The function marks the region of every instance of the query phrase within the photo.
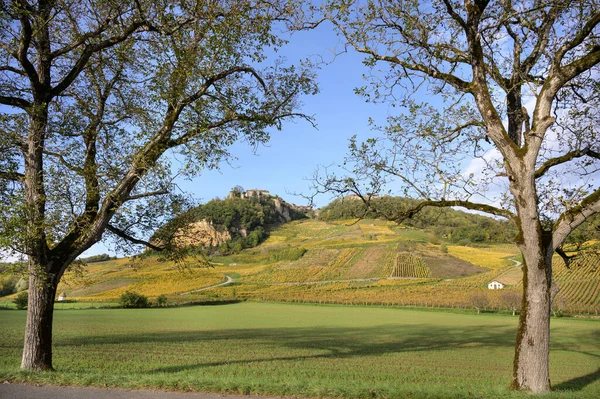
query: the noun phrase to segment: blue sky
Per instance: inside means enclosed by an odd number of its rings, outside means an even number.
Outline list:
[[[264,189],[281,196],[288,201],[302,205],[307,202],[304,198],[293,196],[287,193],[309,193],[309,183],[305,179],[311,177],[319,165],[339,164],[346,152],[349,138],[354,135],[364,139],[372,136],[368,123],[370,117],[382,123],[388,112],[388,105],[367,103],[364,99],[354,93],[354,88],[365,84],[362,74],[367,72],[367,68],[362,64],[363,56],[349,49],[349,52],[338,55],[333,62],[323,66],[318,72],[318,83],[320,91],[317,95],[303,98],[302,112],[315,118],[317,129],[305,120],[284,123],[281,131],[273,130],[269,144],[255,149],[242,142],[234,144],[229,150],[238,159],[222,164],[219,170],[207,170],[191,180],[179,179],[177,185],[202,203],[217,197],[224,198],[234,186],[239,185],[247,189]],[[290,64],[296,64],[307,58],[322,57],[326,61],[333,60],[333,51],[342,49],[341,43],[331,25],[322,25],[315,30],[294,33],[285,47],[278,51],[277,55],[284,56]],[[84,256],[114,252],[99,242],[86,252]],[[315,199],[319,208],[330,202],[333,196],[323,195]]]
[[[361,63],[363,56],[351,52],[340,55],[332,64],[323,66],[319,73],[318,79],[320,94],[304,98],[303,112],[315,118],[317,129],[304,120],[284,123],[282,131],[273,130],[271,139],[267,146],[260,147],[255,151],[244,143],[238,143],[231,148],[232,154],[238,158],[231,165],[223,164],[220,170],[206,171],[191,182],[181,181],[180,186],[204,201],[217,197],[224,197],[234,185],[240,185],[246,189],[259,188],[281,196],[292,202],[302,203],[305,199],[285,194],[291,192],[308,192],[308,184],[303,178],[311,176],[318,165],[328,165],[342,159],[346,151],[349,137],[356,134],[362,137],[369,137],[368,117],[385,118],[387,106],[382,104],[376,105],[367,103],[353,92],[353,88],[365,84],[361,76],[367,70]],[[318,30],[293,34],[288,45],[279,54],[285,56],[289,62],[297,64],[299,60],[315,55],[320,55],[327,59],[333,59],[331,51],[336,47],[341,48],[331,26],[321,26]],[[330,198],[326,196],[318,198],[317,206],[327,205]]]

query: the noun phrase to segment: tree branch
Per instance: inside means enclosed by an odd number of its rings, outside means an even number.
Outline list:
[[[49,95],[50,99],[62,93],[65,89],[69,87],[73,81],[77,78],[87,64],[91,56],[95,53],[124,41],[137,31],[139,28],[147,25],[145,21],[135,21],[130,25],[119,35],[114,36],[96,44],[86,46],[78,60],[68,73],[55,87],[51,89]]]
[[[80,167],[74,165],[70,163],[66,160],[62,154],[58,153],[48,150],[44,150],[43,154],[57,158],[60,162],[62,164],[67,168],[72,171],[80,175],[83,175],[84,169]]]
[[[516,220],[517,216],[510,211],[485,204],[474,203],[469,201],[457,200],[441,200],[437,201],[433,200],[427,200],[421,202],[415,207],[403,212],[400,216],[394,217],[394,221],[399,222],[413,217],[425,207],[451,207],[456,206],[463,207],[470,210],[475,210],[498,216],[504,217],[510,220]]]
[[[572,40],[564,44],[556,53],[554,64],[559,67],[566,53],[573,49],[582,43],[586,38],[600,22],[600,13],[596,13],[596,14],[592,16],[584,26]]]
[[[32,105],[30,102],[24,99],[16,97],[8,96],[0,96],[0,104],[11,106],[15,107],[20,108],[26,111],[30,109]]]
[[[0,171],[0,179],[8,180],[17,182],[22,183],[24,179],[24,175],[18,172],[10,172]]]
[[[560,65],[567,52],[582,43],[600,22],[600,12],[591,17],[574,39],[564,44],[555,54],[554,60],[547,78],[538,96],[538,100],[535,107],[533,118],[532,132],[534,135],[545,132],[548,127],[555,121],[551,116],[552,106],[556,95],[561,88],[568,82],[583,72],[600,63],[600,45],[596,44],[584,55],[564,66]],[[536,145],[531,147],[530,151],[537,153],[542,140],[540,136]]]
[[[449,73],[442,72],[433,67],[417,63],[409,63],[395,56],[383,55],[377,53],[373,50],[359,45],[339,22],[333,18],[329,19],[340,31],[351,46],[358,52],[369,55],[379,61],[384,61],[399,65],[409,70],[423,73],[432,78],[441,80],[449,84],[458,90],[465,93],[472,93],[472,88],[471,83],[463,80],[456,76]]]
[[[162,251],[166,248],[159,247],[151,243],[144,240],[138,239],[115,227],[110,224],[106,226],[106,229],[119,237],[131,242],[135,244],[144,245],[154,250],[158,251]]]
[[[238,73],[245,72],[250,74],[254,76],[263,88],[265,92],[268,91],[267,85],[262,78],[256,71],[254,68],[247,66],[237,66],[217,74],[207,79],[200,89],[197,92],[181,101],[181,104],[187,105],[197,100],[204,95],[209,88],[215,83],[233,74]]]
[[[554,224],[552,236],[552,244],[554,250],[564,244],[564,242],[570,233],[578,227],[590,217],[596,213],[600,212],[600,188],[599,188],[582,200],[580,204],[564,212]]]
[[[443,0],[444,3],[446,7],[448,13],[466,32],[468,29],[467,25],[464,19],[454,10],[450,1],[448,0]]]
[[[12,67],[8,65],[3,65],[5,66],[0,66],[0,71],[4,71],[11,72],[18,74],[22,76],[27,76],[27,73],[24,71],[14,67]]]
[[[535,179],[542,177],[549,169],[553,167],[567,162],[577,158],[585,156],[589,156],[593,158],[600,159],[600,153],[593,150],[589,147],[582,150],[580,149],[572,151],[559,157],[550,159],[545,162],[536,170],[534,175]]]
[[[557,247],[555,251],[563,260],[565,264],[566,268],[570,269],[570,264],[572,259],[576,257],[577,256],[568,256],[561,247]]]
[[[18,49],[15,54],[17,59],[20,63],[28,76],[33,86],[39,86],[39,76],[34,66],[27,57],[27,52],[31,43],[32,35],[33,31],[27,15],[27,11],[23,10],[19,19],[20,19],[22,31]]]
[[[537,40],[532,51],[521,64],[521,72],[523,76],[527,76],[540,57],[545,51],[549,41],[549,36],[552,26],[553,26],[559,11],[564,5],[554,5],[549,11],[544,18],[538,30]]]
[[[161,195],[165,195],[169,193],[169,191],[165,189],[161,190],[134,195],[131,195],[127,197],[124,201],[128,201],[140,199],[155,196]]]

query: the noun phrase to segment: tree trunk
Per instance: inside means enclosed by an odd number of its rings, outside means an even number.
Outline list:
[[[549,361],[550,316],[551,306],[550,287],[551,283],[548,271],[551,270],[551,258],[547,260],[541,247],[536,249],[524,251],[523,303],[519,319],[514,361],[512,388],[518,390],[530,391],[535,393],[550,392]]]
[[[39,371],[46,370],[52,370],[52,333],[54,302],[58,282],[54,275],[44,272],[42,267],[30,267],[29,290],[27,320],[25,333],[24,346],[21,368],[23,369]]]

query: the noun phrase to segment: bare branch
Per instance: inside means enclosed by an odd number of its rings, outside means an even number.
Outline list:
[[[528,75],[533,67],[539,59],[542,54],[544,53],[549,42],[549,35],[552,27],[555,21],[559,11],[564,5],[555,4],[545,16],[543,21],[538,29],[538,33],[537,40],[532,51],[521,64],[521,73],[524,75]]]
[[[573,258],[577,257],[575,256],[570,256],[566,254],[562,248],[563,247],[557,247],[555,251],[563,260],[565,264],[566,268],[570,268],[570,264]]]
[[[0,179],[8,180],[17,182],[22,183],[24,179],[24,175],[20,173],[16,172],[10,172],[0,171]]]
[[[32,105],[30,102],[24,99],[16,97],[8,96],[0,96],[0,104],[11,106],[15,107],[20,108],[26,111],[30,109]]]
[[[554,250],[562,245],[570,233],[578,227],[590,217],[596,213],[600,213],[600,188],[599,188],[582,200],[580,204],[564,212],[556,222],[554,223],[552,237],[552,244]]]
[[[600,22],[600,13],[597,13],[592,16],[584,26],[573,39],[569,41],[559,48],[556,53],[555,57],[554,62],[556,66],[560,66],[564,57],[566,53],[573,49],[579,45],[591,34],[593,30]]]
[[[144,240],[138,239],[115,227],[110,224],[106,226],[106,229],[119,237],[131,242],[135,244],[144,245],[154,250],[158,251],[162,251],[166,248],[159,247],[149,242]]]
[[[394,221],[399,222],[411,218],[423,209],[427,207],[455,207],[453,206],[463,207],[470,210],[474,210],[483,212],[497,216],[501,216],[510,220],[516,220],[517,216],[510,211],[489,205],[460,200],[441,200],[437,201],[433,200],[421,201],[416,207],[415,207],[403,212],[399,216],[394,217]]]
[[[537,179],[543,176],[547,171],[553,167],[570,161],[576,158],[579,158],[584,156],[588,156],[593,158],[600,159],[600,153],[593,150],[589,147],[586,148],[581,150],[581,149],[576,150],[555,158],[550,159],[544,162],[541,167],[536,170],[534,177]]]
[[[0,71],[5,71],[10,72],[23,76],[27,76],[27,73],[24,71],[17,68],[12,67],[8,65],[3,65],[5,66],[0,66]]]
[[[384,61],[399,65],[408,70],[424,73],[426,75],[432,78],[441,80],[451,85],[461,92],[472,93],[472,87],[470,82],[467,82],[450,73],[442,72],[432,66],[416,63],[411,63],[403,60],[395,56],[386,55],[382,55],[367,47],[358,44],[338,21],[332,18],[331,21],[340,31],[351,46],[357,51],[370,56],[379,61]]]
[[[169,193],[169,191],[165,189],[166,190],[159,190],[135,195],[131,195],[126,198],[125,201],[130,201],[144,198],[153,197],[151,196],[165,195]]]

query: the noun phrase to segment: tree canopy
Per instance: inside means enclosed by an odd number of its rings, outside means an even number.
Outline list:
[[[600,209],[600,189],[598,171],[600,167],[599,124],[600,7],[595,0],[573,1],[442,0],[436,1],[332,1],[324,2],[317,16],[303,26],[310,28],[327,20],[335,26],[349,48],[365,55],[367,85],[355,90],[369,101],[386,102],[401,110],[379,126],[375,120],[372,126],[382,134],[363,142],[353,139],[343,167],[349,175],[322,172],[315,178],[315,188],[342,194],[355,193],[374,208],[373,195],[389,189],[422,201],[412,209],[385,214],[389,219],[400,221],[427,207],[461,206],[514,220],[518,230],[516,241],[524,257],[524,296],[517,339],[512,387],[541,393],[549,390],[548,353],[550,302],[559,288],[552,279],[552,258],[555,251],[564,255],[561,247],[571,233]]]
[[[229,157],[228,146],[239,140],[255,145],[267,142],[273,129],[280,128],[284,120],[305,116],[298,112],[300,96],[317,92],[311,70],[266,57],[285,42],[272,32],[274,23],[284,23],[289,14],[285,2],[176,0],[172,1],[121,0],[43,1],[14,0],[1,3],[0,10],[0,207],[0,248],[28,257],[30,280],[29,312],[22,367],[30,369],[51,369],[51,338],[52,310],[56,287],[66,268],[84,251],[109,236],[143,245],[138,235],[145,236],[168,214],[180,208],[181,198],[171,195],[176,189],[173,182],[175,175],[193,175]]]

